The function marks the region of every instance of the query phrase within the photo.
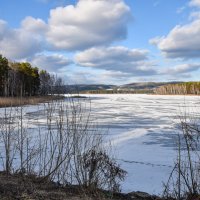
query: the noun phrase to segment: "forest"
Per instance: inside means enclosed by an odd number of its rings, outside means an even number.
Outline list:
[[[42,96],[55,93],[60,93],[61,87],[63,84],[63,80],[55,75],[50,74],[50,73],[45,70],[41,70],[40,71],[38,67],[33,67],[30,63],[26,62],[10,62],[7,58],[0,55],[0,96],[7,97],[31,96],[43,95]]]
[[[200,93],[200,82],[184,82],[186,83],[169,84],[162,86],[159,87],[154,90],[155,95],[156,94],[165,95],[199,95]]]

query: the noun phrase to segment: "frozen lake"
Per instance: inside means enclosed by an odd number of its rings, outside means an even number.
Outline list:
[[[114,147],[114,152],[118,161],[121,165],[122,168],[128,172],[127,176],[122,185],[122,192],[142,191],[154,194],[161,194],[163,190],[163,182],[166,182],[174,166],[174,161],[176,158],[176,142],[178,130],[179,116],[191,114],[194,117],[200,118],[199,113],[200,97],[196,96],[172,96],[125,94],[115,94],[111,95],[105,94],[96,94],[92,95],[83,95],[91,98],[91,116],[95,123],[102,129],[102,133],[107,133],[110,140]],[[41,130],[45,129],[45,125],[47,121],[44,111],[44,104],[35,106],[25,106],[23,109],[24,121],[23,123],[28,125],[29,130],[34,138],[34,133],[40,124]],[[0,114],[4,116],[4,108],[0,109]],[[14,112],[17,108],[13,108]]]
[[[194,96],[169,96],[151,95],[115,94],[111,95],[100,94],[96,95],[88,95],[91,99],[91,112],[100,126],[108,130],[109,136],[115,148],[116,157],[120,163],[122,168],[126,170],[128,174],[126,179],[122,186],[122,190],[125,192],[129,192],[138,190],[148,192],[152,194],[158,194],[162,193],[163,187],[162,188],[163,182],[166,182],[174,166],[174,161],[176,158],[176,141],[178,130],[177,125],[179,121],[179,116],[188,113],[195,115],[199,115],[200,97]]]

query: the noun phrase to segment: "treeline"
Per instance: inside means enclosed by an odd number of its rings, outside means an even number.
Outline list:
[[[52,94],[56,93],[57,94],[62,92],[63,88],[63,82],[61,78],[57,78],[56,76],[52,75],[45,70],[41,70],[41,71],[36,67],[31,66],[31,64],[27,62],[9,62],[7,58],[0,55],[0,96],[8,97],[23,96],[28,96],[45,95]]]
[[[155,94],[168,95],[200,95],[200,82],[184,82],[186,83],[170,84],[158,87],[154,91]]]
[[[94,90],[82,91],[79,93],[86,94],[152,94],[153,92],[153,90],[147,89],[134,90],[130,89],[112,89],[106,90],[100,89],[102,90]]]

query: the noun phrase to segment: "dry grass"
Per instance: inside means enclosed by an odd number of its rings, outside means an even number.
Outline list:
[[[62,99],[64,97],[62,96],[39,96],[35,97],[21,97],[23,98],[17,97],[0,97],[0,108],[3,107],[7,107],[25,105],[35,105],[35,104],[48,102],[54,100]]]
[[[3,200],[111,200],[111,198],[105,197],[104,198],[105,194],[100,194],[99,192],[99,195],[89,194],[85,191],[85,192],[78,186],[64,186],[66,187],[59,186],[55,183],[50,181],[45,181],[41,178],[37,178],[36,176],[32,175],[33,176],[28,176],[20,174],[7,175],[6,173],[2,172],[0,172],[0,199]],[[127,200],[127,198],[122,198],[118,197],[116,198],[112,198],[112,200]]]
[[[135,192],[127,194],[120,193],[116,193],[111,196],[111,192],[100,190],[96,191],[96,193],[90,192],[90,190],[84,189],[80,186],[72,185],[61,186],[54,182],[46,180],[40,176],[40,178],[34,175],[29,175],[21,174],[17,173],[12,175],[8,175],[4,172],[0,171],[0,200],[176,200],[174,199],[163,199],[156,196],[151,196],[145,193],[139,192]],[[197,198],[187,199],[188,200],[200,200],[198,195]]]

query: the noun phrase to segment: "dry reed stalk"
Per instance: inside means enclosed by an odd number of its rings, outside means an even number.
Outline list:
[[[60,96],[40,96],[42,97],[36,96],[38,97],[21,97],[23,98],[19,97],[0,97],[0,108],[5,107],[11,107],[25,105],[34,105],[40,103],[48,102],[54,100],[62,99],[64,97]]]

